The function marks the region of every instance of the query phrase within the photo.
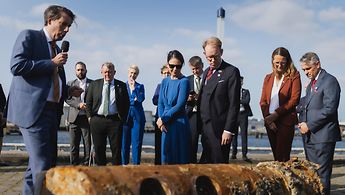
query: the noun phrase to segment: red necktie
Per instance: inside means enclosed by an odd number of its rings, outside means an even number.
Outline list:
[[[59,78],[58,72],[58,68],[56,66],[56,71],[55,69],[52,76],[53,80],[53,96],[54,102],[59,102],[60,91]],[[56,42],[52,41],[50,42],[49,42],[51,46],[52,56],[52,60],[56,55]]]
[[[213,73],[213,69],[211,68],[209,68],[209,69],[206,76],[206,80],[209,80],[211,77]]]
[[[315,85],[317,81],[316,79],[312,81],[312,87],[311,85],[312,89],[315,89]]]

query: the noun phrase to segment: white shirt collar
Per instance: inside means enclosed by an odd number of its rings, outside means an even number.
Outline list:
[[[52,41],[52,39],[49,34],[45,26],[43,29],[43,30],[46,37],[48,43]]]
[[[199,75],[201,76],[193,75],[194,76],[194,80],[198,78],[198,76],[201,80],[203,75],[204,74]]]
[[[110,85],[114,85],[114,78],[110,83]],[[107,81],[104,80],[104,85]]]
[[[77,79],[80,83],[85,84],[87,79],[87,77],[85,77],[85,78],[81,80],[78,78]]]
[[[321,69],[320,69],[316,77],[315,78],[316,82],[317,81],[321,71]]]

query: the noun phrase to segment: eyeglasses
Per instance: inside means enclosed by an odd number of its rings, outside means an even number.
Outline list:
[[[176,68],[177,69],[181,69],[182,68],[182,64],[176,65],[172,64],[168,64],[169,68],[172,69]]]

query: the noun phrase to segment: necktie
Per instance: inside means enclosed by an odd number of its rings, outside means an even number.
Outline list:
[[[315,85],[317,81],[316,79],[312,81],[312,86],[311,87],[314,92],[317,91],[315,89]]]
[[[206,76],[206,80],[209,80],[211,77],[213,73],[213,69],[210,67],[208,71]]]
[[[109,113],[109,107],[110,91],[110,85],[109,83],[105,83],[105,95],[103,105],[103,112],[104,116],[107,116]]]
[[[195,80],[196,82],[196,88],[195,92],[198,94],[200,90],[200,79],[201,79],[198,75]]]
[[[52,78],[53,80],[53,96],[54,102],[59,102],[60,91],[59,80],[58,69],[56,66],[56,70],[54,70]],[[52,41],[50,42],[49,42],[51,47],[52,59],[56,56],[56,42]]]

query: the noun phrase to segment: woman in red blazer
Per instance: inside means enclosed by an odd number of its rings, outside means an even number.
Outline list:
[[[266,75],[263,85],[260,103],[261,108],[264,119],[267,132],[275,161],[285,162],[289,160],[295,128],[298,121],[296,111],[295,109],[299,102],[301,93],[301,84],[300,75],[294,65],[288,50],[282,47],[279,47],[272,52],[272,73]]]

